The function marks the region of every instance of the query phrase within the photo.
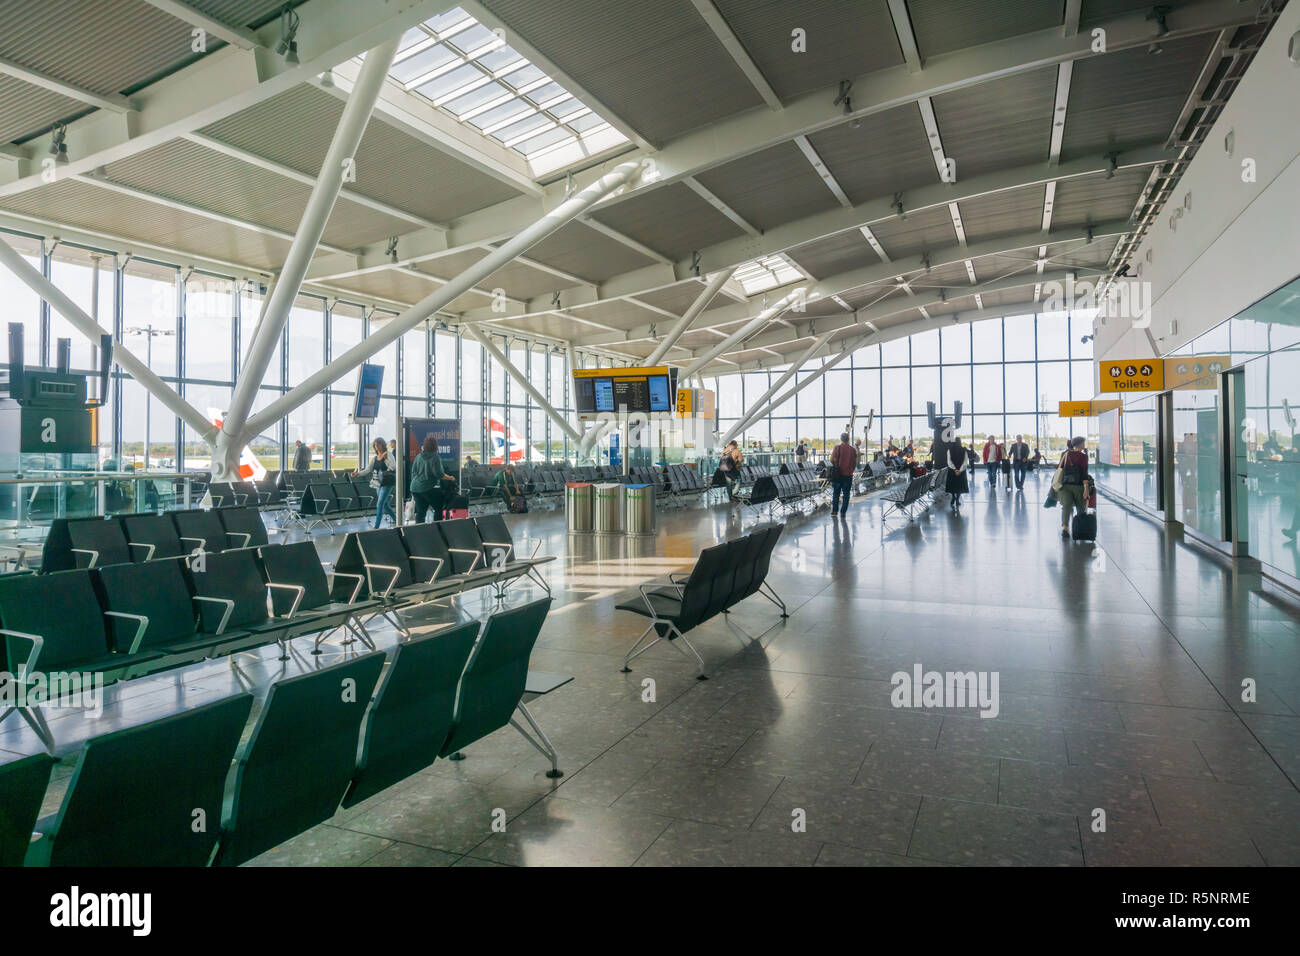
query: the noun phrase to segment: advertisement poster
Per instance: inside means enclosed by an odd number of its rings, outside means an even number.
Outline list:
[[[407,468],[421,450],[425,438],[429,435],[433,435],[438,444],[439,454],[445,471],[456,477],[458,487],[460,482],[461,448],[461,422],[457,419],[431,419],[407,418],[403,420],[406,447],[405,464]]]

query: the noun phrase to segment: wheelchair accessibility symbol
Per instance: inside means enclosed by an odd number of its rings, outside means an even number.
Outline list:
[[[1137,374],[1137,370],[1135,366],[1131,365],[1127,365],[1124,370],[1125,377],[1132,377]]]

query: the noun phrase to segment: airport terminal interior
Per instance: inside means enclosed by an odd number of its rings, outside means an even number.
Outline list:
[[[0,304],[7,335],[0,373],[0,866],[575,866],[1271,867],[1300,865],[1300,7],[1271,0],[109,0],[0,0]]]

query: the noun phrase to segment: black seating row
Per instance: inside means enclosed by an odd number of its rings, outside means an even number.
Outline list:
[[[402,633],[409,633],[393,611],[434,601],[490,584],[501,598],[509,584],[528,576],[550,594],[550,587],[537,569],[540,565],[555,560],[555,556],[537,556],[541,541],[535,540],[531,552],[525,555],[518,552],[503,515],[492,515],[347,533],[335,565],[337,571],[362,578],[359,596],[377,602],[374,616],[383,616]]]
[[[94,518],[54,519],[42,553],[41,573],[135,563],[176,557],[197,551],[206,552],[264,545],[268,542],[266,527],[257,508],[245,506],[208,510],[191,510]]]
[[[670,584],[652,582],[639,586],[639,597],[615,606],[648,618],[650,622],[625,657],[623,671],[628,673],[630,662],[662,640],[681,641],[698,662],[700,679],[706,679],[704,662],[685,634],[720,613],[724,614],[745,598],[760,593],[779,607],[783,618],[789,616],[784,603],[766,582],[773,552],[785,524],[770,524],[757,527],[748,534],[703,550],[690,573],[669,575]],[[653,630],[656,636],[642,646]]]
[[[262,507],[273,507],[281,505],[283,496],[279,472],[269,472],[262,480],[254,482],[247,481],[233,482],[212,482],[206,487],[213,508],[253,506]]]
[[[898,513],[904,514],[910,523],[917,514],[929,508],[936,493],[944,492],[949,469],[945,467],[909,480],[906,485],[882,496],[887,505],[882,512],[882,519]]]
[[[374,652],[273,683],[249,734],[247,730],[254,696],[243,693],[138,726],[91,738],[78,753],[75,772],[55,814],[37,821],[53,760],[40,755],[0,766],[0,791],[7,798],[0,819],[0,865],[119,866],[238,865],[329,819],[340,806],[351,807],[511,723],[552,761],[552,773],[558,777],[554,749],[535,740],[514,720],[517,712],[545,739],[525,706],[529,658],[552,600],[547,598],[492,615],[484,625],[470,621],[395,646],[390,655]],[[193,825],[200,811],[208,826]]]
[[[696,469],[684,464],[670,464],[663,471],[662,490],[667,501],[683,502],[693,496],[703,494],[709,490],[711,486]]]
[[[357,615],[373,605],[358,600],[361,578],[351,577],[348,597],[338,602],[330,594],[347,575],[338,573],[330,583],[310,541],[293,544],[244,548],[90,569],[0,577],[0,668],[27,685],[49,684],[48,675],[62,672],[100,675],[106,683],[273,643],[283,645],[292,638],[311,633],[327,636],[343,627],[370,643]],[[0,719],[17,710],[50,747],[54,744],[37,708],[9,707]]]
[[[290,506],[286,523],[295,525],[308,532],[319,526],[332,530],[334,521],[374,515],[377,493],[364,481],[356,479],[326,481],[322,480],[308,483]]]

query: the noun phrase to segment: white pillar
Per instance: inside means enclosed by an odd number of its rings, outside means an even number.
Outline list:
[[[812,344],[797,358],[791,363],[789,368],[778,378],[766,392],[751,405],[751,411],[739,420],[727,434],[723,444],[750,425],[758,416],[772,396],[789,381],[809,358],[829,340],[836,330],[831,330],[816,338]]]
[[[647,366],[656,366],[662,361],[672,347],[710,303],[736,270],[735,266],[715,274],[688,309],[677,321],[666,336],[646,359],[643,364]],[[682,387],[687,387],[684,378]]]
[[[753,318],[733,332],[722,341],[713,346],[702,356],[691,362],[679,375],[679,380],[686,380],[706,366],[716,358],[752,334],[769,321],[783,312],[807,294],[804,287],[799,287],[780,299],[773,305],[763,309]]]
[[[368,51],[355,85],[343,110],[284,264],[265,301],[234,390],[222,430],[231,435],[240,435],[259,388],[345,179],[355,160],[355,155],[397,49],[399,38],[395,37]]]
[[[516,383],[520,385],[538,405],[565,433],[572,441],[580,441],[582,434],[568,422],[559,413],[495,344],[491,342],[490,336],[484,334],[473,325],[467,325],[466,329],[491,355],[506,371]]]
[[[245,434],[254,434],[300,406],[406,332],[416,326],[535,244],[558,230],[599,200],[631,180],[643,168],[639,161],[622,164],[561,204],[478,262],[430,294],[321,369],[309,376],[287,393],[250,418],[244,430]]]

